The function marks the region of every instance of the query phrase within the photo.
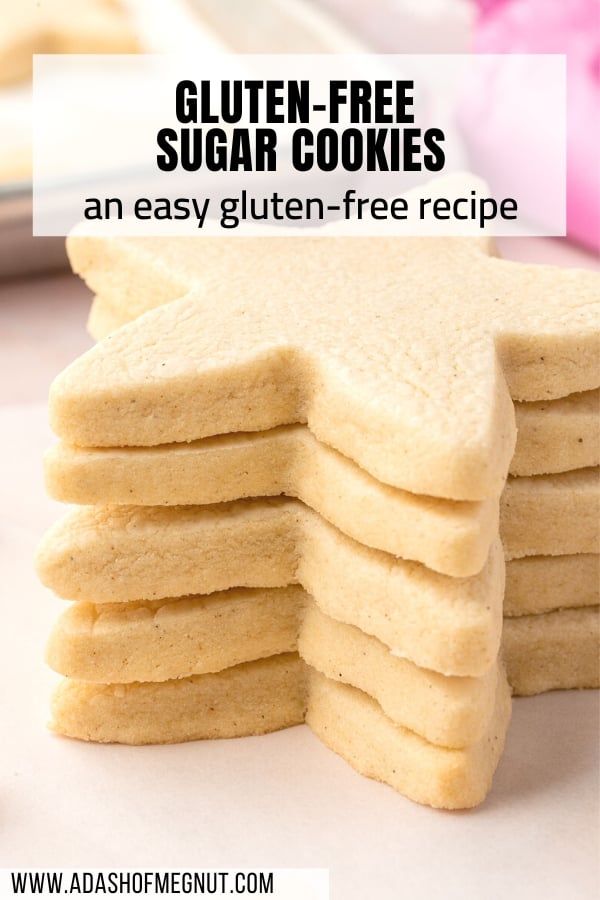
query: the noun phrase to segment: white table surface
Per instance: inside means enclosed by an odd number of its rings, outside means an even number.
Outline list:
[[[598,836],[598,742],[599,708],[597,692],[567,692],[516,700],[507,745],[490,795],[482,807],[468,813],[441,813],[417,806],[385,787],[360,777],[302,726],[264,737],[148,748],[85,745],[51,735],[45,728],[49,693],[55,677],[43,665],[44,642],[62,603],[36,582],[31,555],[42,532],[59,515],[60,507],[44,497],[39,458],[51,439],[43,401],[49,376],[89,342],[83,331],[87,302],[84,289],[70,275],[4,288],[0,313],[0,547],[2,627],[0,633],[2,733],[0,739],[0,865],[13,867],[212,868],[328,867],[331,871],[332,897],[336,900],[411,898],[431,900],[595,898],[600,888],[596,860]],[[593,266],[594,262],[560,242],[521,242],[504,248],[511,256]]]

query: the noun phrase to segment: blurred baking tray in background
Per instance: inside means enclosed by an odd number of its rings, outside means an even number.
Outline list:
[[[336,18],[309,0],[216,0],[122,0],[131,17],[141,48],[150,52],[200,53],[217,50],[246,53],[287,52],[364,52],[364,45],[338,24]],[[63,238],[31,237],[32,200],[30,131],[29,127],[31,100],[29,85],[24,83],[0,91],[0,212],[0,279],[57,270],[68,266]],[[73,15],[77,15],[77,0],[73,0]]]
[[[357,0],[222,0],[123,0],[142,51],[202,54],[216,50],[244,53],[315,53],[408,52],[415,53],[440,52],[440,32],[446,36],[445,53],[466,51],[472,5],[466,0],[438,0],[416,4],[411,0],[375,0],[371,3]],[[55,270],[68,266],[62,238],[33,238],[31,234],[30,85],[24,83],[0,90],[0,279]],[[72,0],[75,17],[79,0]]]
[[[64,237],[31,237],[32,206],[31,183],[27,181],[0,186],[0,278],[5,279],[26,275],[35,275],[45,272],[57,271],[67,267]]]

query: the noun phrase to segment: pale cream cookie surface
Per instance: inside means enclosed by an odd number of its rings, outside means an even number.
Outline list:
[[[185,295],[118,330],[66,370],[55,383],[50,397],[53,428],[68,443],[86,446],[143,446],[190,440],[233,431],[258,431],[293,422],[307,423],[317,438],[354,460],[377,479],[412,492],[463,500],[479,500],[500,495],[515,445],[514,411],[510,399],[539,401],[597,387],[597,354],[600,343],[600,292],[595,274],[510,263],[486,255],[483,241],[448,240],[291,239],[236,239],[235,253],[202,242],[200,253],[184,240],[130,245],[138,275],[145,253],[155,250],[159,258],[150,270],[162,300]],[[111,256],[123,247],[79,238],[77,254],[93,261],[90,266],[121,280],[123,273],[111,267]]]
[[[47,533],[37,553],[38,572],[43,582],[66,599],[111,603],[175,597],[198,593],[206,594],[234,587],[280,587],[299,582],[317,601],[324,612],[375,636],[419,665],[449,674],[478,675],[488,670],[496,658],[500,642],[504,580],[504,560],[499,540],[493,543],[483,571],[469,578],[452,578],[364,546],[347,537],[297,500],[283,499],[258,499],[198,507],[80,507],[71,512]]]
[[[510,693],[503,671],[497,681],[493,715],[481,738],[467,747],[456,749],[437,746],[388,718],[375,700],[356,688],[331,680],[305,666],[295,654],[283,654],[211,674],[158,683],[119,685],[101,685],[65,680],[54,697],[52,727],[61,733],[84,740],[141,744],[257,734],[306,721],[319,738],[361,773],[387,783],[414,801],[440,808],[455,809],[473,807],[485,799],[501,754],[510,717]]]
[[[287,426],[254,434],[234,434],[187,443],[145,448],[80,448],[58,443],[47,452],[45,465],[47,489],[52,496],[67,503],[148,505],[209,504],[243,498],[284,494],[301,500],[346,534],[363,544],[420,562],[434,570],[456,577],[472,576],[482,569],[498,527],[498,502],[491,500],[477,502],[444,500],[414,494],[382,484],[340,454],[316,440],[305,426]],[[500,501],[501,536],[507,557],[600,552],[600,471],[597,467],[544,476],[509,478]]]
[[[297,650],[309,665],[331,678],[358,687],[378,701],[387,717],[439,745],[453,747],[467,746],[480,738],[491,717],[498,670],[496,663],[479,678],[447,676],[420,667],[393,654],[387,646],[353,626],[338,622],[323,613],[300,587],[281,589],[255,589],[233,590],[202,597],[96,607],[86,603],[75,603],[58,619],[48,645],[47,660],[55,670],[74,680],[101,683],[155,682],[216,672],[242,663]]]
[[[529,615],[505,619],[503,634],[503,655],[507,668],[508,678],[515,694],[525,696],[558,689],[600,688],[600,607],[593,606],[585,608],[561,609],[539,615]]]

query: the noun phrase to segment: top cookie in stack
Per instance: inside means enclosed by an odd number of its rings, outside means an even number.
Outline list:
[[[513,398],[537,400],[591,387],[596,376],[595,280],[585,275],[510,265],[487,255],[485,242],[456,240],[374,240],[92,241],[83,238],[71,246],[77,268],[104,297],[143,297],[148,306],[175,300],[111,334],[58,378],[51,395],[51,422],[63,442],[50,458],[50,486],[62,498],[97,505],[74,513],[49,533],[40,553],[40,574],[59,594],[87,605],[94,624],[105,603],[110,607],[106,634],[139,651],[142,633],[130,611],[177,596],[300,583],[313,597],[319,615],[300,616],[300,655],[323,675],[310,677],[306,696],[308,721],[321,737],[364,773],[386,780],[414,799],[439,806],[468,806],[483,800],[500,752],[508,719],[507,685],[497,661],[502,619],[503,561],[497,535],[498,504],[515,444]],[[114,661],[90,672],[64,646],[77,640],[94,655],[101,635],[70,617],[54,643],[69,662],[61,670],[79,684],[67,687],[55,710],[56,728],[79,737],[141,741],[214,735],[199,722],[189,729],[172,726],[173,689],[184,711],[189,679],[207,677],[199,651],[157,688],[138,683],[159,681]],[[286,492],[305,501],[249,499],[227,504],[221,500]],[[169,690],[170,729],[156,701]],[[437,684],[437,727],[429,696]],[[124,695],[105,688],[132,682]],[[193,613],[202,619],[207,607],[201,599]],[[275,647],[275,654],[295,648],[287,642]],[[152,716],[142,715],[152,697]]]

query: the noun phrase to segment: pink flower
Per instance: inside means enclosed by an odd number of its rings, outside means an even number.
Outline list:
[[[600,5],[598,0],[483,0],[477,0],[479,15],[475,28],[473,51],[480,53],[564,53],[567,58],[567,219],[569,236],[600,251]],[[485,122],[475,121],[468,111],[484,107],[470,96],[462,122],[469,144],[478,144],[478,132],[488,127]],[[511,104],[511,95],[503,91],[502,96],[487,96],[482,99],[488,107],[496,110],[504,104]],[[552,117],[552,98],[548,97],[544,116]],[[543,134],[540,134],[539,158],[543,160]],[[490,128],[494,128],[495,117],[490,117]],[[518,94],[514,93],[513,103],[518,104]],[[517,93],[520,87],[515,83],[513,90]],[[489,147],[494,137],[488,134]],[[482,147],[477,147],[480,161]],[[478,87],[473,85],[472,92],[476,94]]]

